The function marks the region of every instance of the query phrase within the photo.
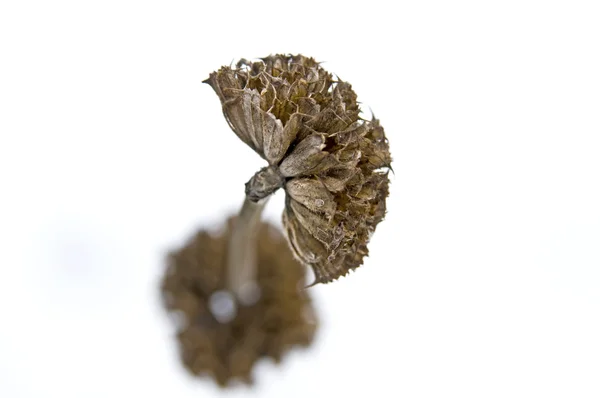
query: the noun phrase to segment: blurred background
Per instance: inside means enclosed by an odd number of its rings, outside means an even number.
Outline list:
[[[266,2],[128,1],[92,2],[64,1],[3,1],[0,10],[0,397],[16,397],[287,397],[365,395],[381,397],[599,397],[600,391],[600,32],[598,4],[593,1]],[[166,251],[183,243],[198,227],[215,225],[241,206],[245,183],[264,163],[229,130],[212,88],[201,83],[210,72],[241,57],[251,59],[278,52],[306,54],[324,62],[323,67],[352,84],[367,112],[370,107],[386,129],[395,163],[387,216],[373,236],[367,261],[357,271],[335,283],[311,288],[322,325],[311,349],[292,351],[279,367],[265,360],[255,368],[256,387],[221,391],[210,381],[193,379],[180,364],[169,320],[160,304],[159,287]],[[270,201],[264,217],[279,225],[284,197],[280,192]]]

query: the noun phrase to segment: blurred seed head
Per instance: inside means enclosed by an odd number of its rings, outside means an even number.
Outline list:
[[[349,83],[336,80],[313,59],[302,55],[273,55],[252,63],[243,59],[233,68],[226,66],[211,74],[206,81],[215,91],[221,101],[225,118],[236,135],[268,162],[269,166],[259,171],[245,186],[248,199],[257,201],[284,187],[286,198],[283,222],[289,244],[296,258],[303,263],[312,267],[316,278],[314,283],[325,283],[334,280],[361,265],[368,252],[367,244],[377,225],[385,216],[391,158],[384,130],[377,119],[365,120],[361,118],[357,97]]]
[[[236,218],[230,218],[221,233],[216,235],[202,229],[182,247],[168,254],[168,265],[162,281],[162,297],[166,309],[182,318],[177,324],[177,336],[181,358],[185,367],[194,375],[211,377],[222,387],[236,380],[252,383],[252,367],[260,358],[269,357],[278,362],[287,351],[295,346],[307,346],[312,342],[317,326],[317,319],[309,296],[303,288],[305,284],[305,270],[294,258],[283,235],[272,225],[261,223],[258,233],[256,294],[252,305],[242,305],[225,289],[228,241]]]

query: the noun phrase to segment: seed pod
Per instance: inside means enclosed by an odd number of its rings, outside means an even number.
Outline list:
[[[360,111],[356,95],[349,83],[336,80],[313,59],[302,55],[273,55],[256,62],[241,60],[235,68],[224,67],[212,73],[206,81],[216,92],[222,103],[224,116],[237,136],[268,162],[268,166],[256,174],[246,185],[246,193],[249,200],[258,201],[283,187],[286,192],[286,204],[283,221],[290,246],[299,261],[312,267],[316,276],[315,284],[329,282],[360,266],[368,253],[367,244],[377,225],[385,215],[389,181],[388,172],[391,162],[388,143],[383,129],[377,119],[365,120],[359,117]]]

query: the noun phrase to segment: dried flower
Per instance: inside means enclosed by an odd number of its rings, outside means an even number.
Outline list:
[[[389,182],[388,175],[391,159],[385,134],[377,119],[367,120],[360,118],[360,112],[355,93],[347,82],[336,80],[313,59],[300,55],[274,55],[255,62],[241,60],[235,68],[223,67],[206,80],[219,96],[227,122],[238,137],[268,162],[268,166],[256,173],[246,184],[246,196],[256,202],[283,187],[286,193],[283,221],[289,243],[297,259],[313,268],[317,283],[329,282],[358,267],[368,253],[367,244],[377,225],[385,216]]]
[[[211,307],[211,301],[219,294],[227,291],[227,253],[236,218],[230,218],[221,233],[217,235],[201,230],[181,248],[170,253],[168,257],[168,266],[162,282],[163,301],[167,309],[184,315],[177,334],[182,362],[193,375],[210,375],[223,387],[234,379],[252,383],[251,371],[256,361],[262,357],[270,357],[279,361],[284,353],[294,346],[307,346],[312,342],[317,325],[315,314],[310,298],[304,288],[304,269],[294,258],[283,236],[274,226],[261,222],[257,229],[257,270],[256,281],[260,290],[260,298],[252,305],[238,307],[236,315],[226,321],[220,320]]]

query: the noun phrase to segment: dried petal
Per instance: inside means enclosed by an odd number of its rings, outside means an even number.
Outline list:
[[[332,192],[338,192],[343,190],[346,186],[348,181],[358,173],[357,169],[337,168],[332,169],[328,170],[327,174],[322,175],[321,179],[324,185]]]
[[[273,115],[266,113],[275,120],[278,127],[277,129],[265,129],[264,144],[264,151],[266,159],[269,163],[274,165],[279,163],[287,151],[290,145],[296,137],[299,129],[302,118],[302,114],[295,113],[291,115],[290,119],[283,129],[280,120],[274,119]]]
[[[369,125],[366,123],[356,123],[344,130],[336,133],[334,135],[337,144],[345,146],[349,144],[357,142],[368,133],[369,129]]]
[[[332,261],[328,260],[327,262],[321,262],[313,264],[312,268],[315,275],[315,279],[311,286],[320,283],[326,283],[347,274],[349,270],[346,266],[346,256],[340,256]]]
[[[333,217],[336,207],[333,196],[322,182],[316,179],[304,178],[296,178],[288,181],[285,187],[287,194],[294,200],[298,202],[313,212],[323,212],[329,220]]]
[[[322,150],[325,146],[325,139],[323,135],[318,134],[314,134],[307,137],[298,144],[294,149],[281,163],[279,169],[282,174],[287,177],[299,176],[315,168],[328,154]]]
[[[327,219],[320,214],[311,211],[297,201],[288,199],[288,203],[286,203],[286,207],[291,209],[293,214],[304,228],[315,238],[327,246],[331,244],[333,239],[331,224]]]
[[[296,258],[302,262],[302,263],[311,265],[324,263],[327,259],[327,252],[323,244],[311,236],[305,228],[300,223],[296,217],[291,213],[291,209],[285,209],[282,216],[282,221],[288,240],[288,242]]]

